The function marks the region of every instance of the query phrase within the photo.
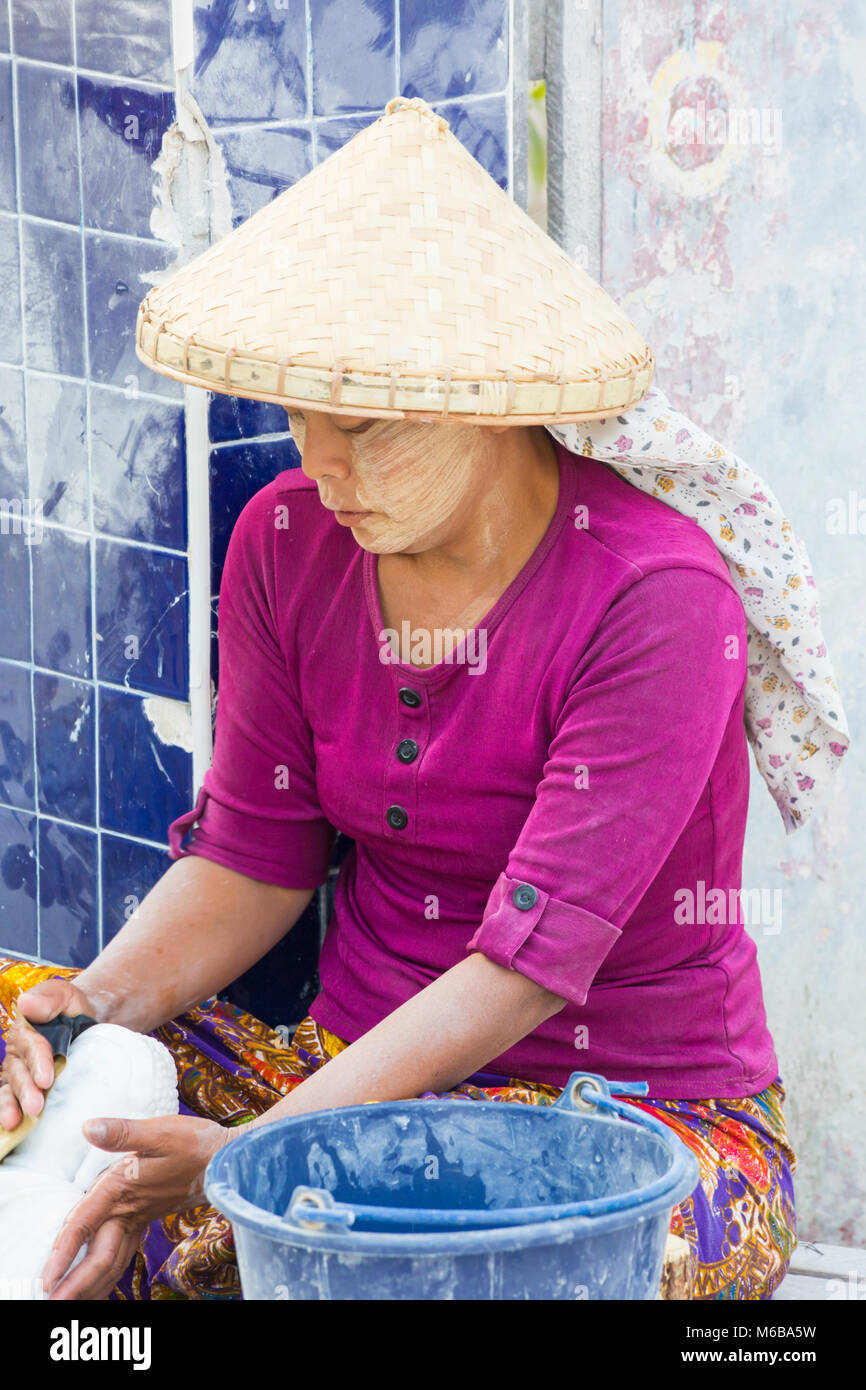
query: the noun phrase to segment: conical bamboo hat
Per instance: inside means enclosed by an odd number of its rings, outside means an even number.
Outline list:
[[[136,354],[153,369],[185,383],[300,409],[321,409],[333,414],[526,425],[586,420],[629,409],[644,397],[654,372],[654,356],[624,312],[497,184],[423,100],[395,97],[378,119],[240,226],[147,293],[138,310]]]

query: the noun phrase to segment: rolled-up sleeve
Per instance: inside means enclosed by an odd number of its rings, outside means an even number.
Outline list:
[[[195,853],[256,879],[298,889],[317,888],[326,878],[335,832],[323,814],[317,796],[312,733],[302,711],[291,662],[287,661],[278,636],[274,551],[274,493],[270,487],[256,494],[240,513],[231,536],[221,582],[218,625],[219,651],[219,684],[212,764],[205,774],[195,807],[172,822],[169,828],[169,855],[174,859]]]
[[[521,973],[573,1004],[584,1004],[593,978],[686,827],[706,786],[728,724],[746,679],[746,623],[741,600],[724,578],[694,567],[672,567],[640,577],[607,611],[577,667],[558,719],[534,804],[506,866],[492,890],[481,924],[466,947]]]

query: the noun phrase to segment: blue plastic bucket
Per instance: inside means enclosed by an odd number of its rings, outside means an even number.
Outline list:
[[[212,1158],[206,1173],[206,1195],[232,1222],[245,1300],[650,1299],[657,1295],[671,1210],[698,1183],[698,1162],[672,1131],[650,1115],[614,1101],[603,1077],[575,1072],[554,1106],[451,1100],[418,1100],[346,1107],[281,1120],[239,1136]]]

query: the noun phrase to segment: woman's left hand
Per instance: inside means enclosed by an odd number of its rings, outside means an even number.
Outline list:
[[[125,1155],[101,1174],[69,1214],[54,1243],[42,1275],[43,1287],[53,1300],[100,1300],[106,1297],[132,1260],[142,1233],[152,1220],[206,1202],[203,1185],[204,1171],[211,1156],[229,1140],[235,1131],[212,1121],[192,1116],[168,1116],[144,1120],[104,1119],[87,1121],[83,1133],[95,1147]],[[84,1244],[88,1245],[84,1258],[67,1274],[70,1264]]]

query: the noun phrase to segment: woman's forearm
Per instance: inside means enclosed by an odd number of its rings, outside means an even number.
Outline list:
[[[510,971],[475,952],[426,987],[311,1076],[251,1124],[255,1127],[292,1115],[365,1102],[411,1098],[427,1090],[439,1092],[454,1087],[520,1040],[563,1007],[566,1002],[516,971]]]
[[[261,958],[296,922],[312,897],[312,890],[295,890],[255,880],[196,855],[188,855],[173,863],[102,952],[73,982],[86,998],[92,1016],[146,1033],[219,991]]]

